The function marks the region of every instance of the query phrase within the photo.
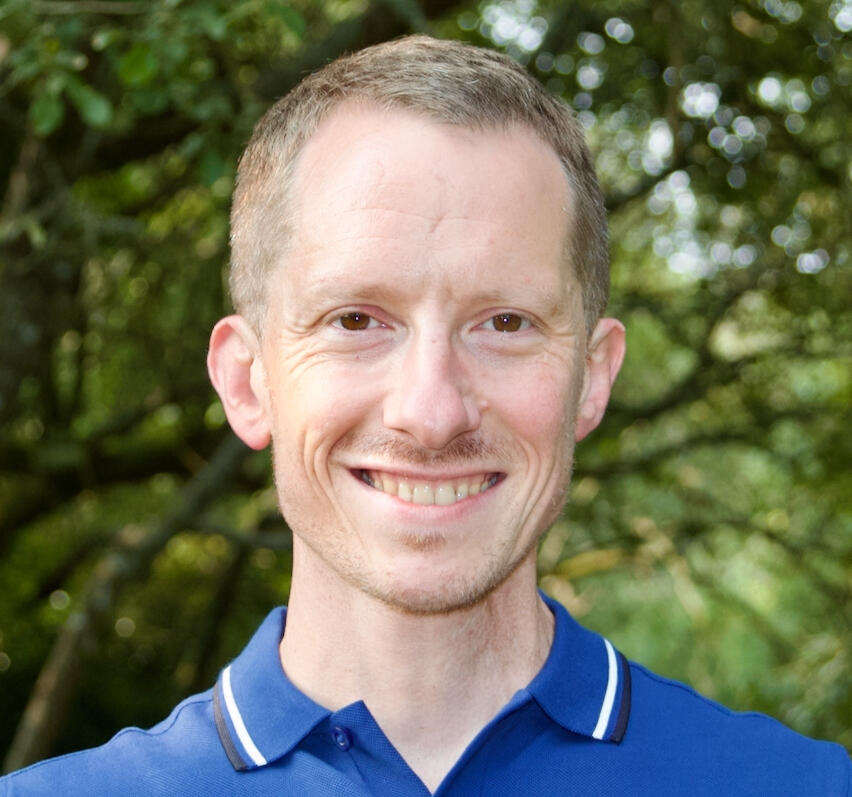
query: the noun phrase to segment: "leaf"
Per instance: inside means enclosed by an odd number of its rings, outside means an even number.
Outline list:
[[[228,20],[224,16],[218,13],[206,13],[200,16],[202,24],[208,35],[215,41],[221,41],[226,37]]]
[[[141,86],[150,83],[158,72],[158,64],[155,56],[148,45],[141,43],[136,43],[120,58],[118,66],[118,72],[120,79],[128,86]]]
[[[29,109],[29,117],[35,134],[40,137],[46,137],[56,130],[64,119],[64,105],[59,97],[49,94],[42,94],[34,100]]]
[[[116,27],[104,27],[94,32],[91,39],[91,46],[97,52],[103,51],[108,47],[125,38],[126,34],[126,30]]]
[[[225,174],[226,168],[226,163],[218,153],[211,149],[206,149],[202,154],[199,163],[199,173],[204,183],[209,186],[213,184],[218,179]]]
[[[134,92],[132,98],[133,106],[140,112],[145,115],[152,115],[162,112],[168,106],[169,100],[169,95],[159,86],[149,87],[141,88]]]
[[[31,79],[41,72],[41,65],[36,59],[20,61],[11,73],[9,79],[9,84],[13,86]]]
[[[76,82],[69,82],[67,89],[71,100],[85,123],[93,127],[104,127],[111,122],[113,115],[112,105],[108,99],[90,86]]]
[[[29,215],[21,218],[21,226],[25,232],[29,240],[32,247],[37,250],[43,248],[47,240],[47,234],[44,228],[36,219]]]
[[[302,38],[306,29],[306,22],[303,16],[298,10],[291,6],[273,0],[267,4],[267,9],[268,13],[281,19],[293,33]]]

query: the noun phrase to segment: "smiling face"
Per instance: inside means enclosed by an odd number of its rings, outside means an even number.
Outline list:
[[[388,112],[342,105],[322,125],[303,151],[297,173],[295,236],[284,263],[269,277],[267,318],[261,343],[253,343],[245,323],[222,333],[245,366],[247,389],[257,400],[250,432],[221,388],[231,424],[251,444],[259,447],[271,433],[275,475],[282,512],[294,531],[294,585],[298,567],[411,612],[448,611],[484,598],[534,553],[535,542],[562,508],[570,473],[578,403],[586,401],[577,437],[594,427],[603,410],[590,378],[580,290],[563,260],[572,202],[559,162],[552,150],[527,129],[479,131],[437,124],[407,112]]]

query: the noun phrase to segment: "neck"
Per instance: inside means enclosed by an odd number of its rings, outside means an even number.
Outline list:
[[[329,600],[328,582],[319,590],[317,578],[302,578],[296,556],[285,634],[280,647],[282,666],[292,682],[316,702],[334,711],[362,699],[388,738],[430,791],[434,790],[476,734],[503,707],[518,689],[526,687],[543,665],[553,638],[553,617],[536,592],[534,551],[500,586],[476,605],[441,615],[413,615],[394,608],[339,581],[335,600]]]

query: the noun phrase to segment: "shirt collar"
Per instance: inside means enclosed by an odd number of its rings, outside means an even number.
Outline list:
[[[286,676],[281,666],[278,647],[284,631],[286,608],[280,606],[268,615],[240,655],[222,671],[213,691],[214,715],[220,739],[231,763],[238,770],[253,769],[285,756],[331,713],[298,690]],[[542,595],[555,617],[555,631],[551,650],[542,669],[525,690],[552,720],[569,731],[603,741],[620,742],[626,728],[630,707],[630,679],[628,662],[608,641],[579,625],[560,604]]]
[[[220,739],[232,765],[239,770],[256,768],[286,755],[331,713],[298,690],[287,677],[282,668],[279,656],[279,644],[284,632],[286,607],[278,607],[267,616],[246,647],[235,660],[222,671],[213,691],[215,720]]]
[[[601,741],[620,742],[626,730],[631,700],[630,671],[628,661],[608,640],[584,628],[573,619],[562,605],[542,593],[542,597],[555,616],[554,640],[545,664],[526,690],[553,721],[570,731]]]

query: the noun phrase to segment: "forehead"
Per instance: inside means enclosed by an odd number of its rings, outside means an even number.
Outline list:
[[[404,201],[399,192],[406,182],[419,181],[422,188],[421,198],[429,195],[436,202],[448,193],[461,191],[456,200],[473,199],[475,184],[488,185],[496,210],[502,200],[517,205],[543,200],[552,202],[555,219],[564,217],[570,204],[568,183],[556,153],[532,129],[521,125],[479,129],[437,122],[426,116],[399,109],[381,109],[361,103],[345,102],[335,108],[323,121],[304,147],[297,168],[296,185],[301,214],[308,217],[317,209],[310,204],[313,198],[327,204],[335,194],[347,193],[346,201],[353,199],[351,192],[358,193],[364,204],[377,200]],[[492,191],[499,184],[501,191]]]
[[[527,127],[476,129],[440,123],[410,112],[343,103],[326,118],[304,148],[295,173],[292,212],[293,239],[288,249],[286,282],[297,279],[334,283],[356,272],[362,277],[368,264],[393,262],[395,280],[410,276],[423,282],[440,276],[442,268],[453,267],[459,277],[482,275],[484,264],[495,281],[518,279],[519,269],[527,281],[539,282],[543,290],[554,290],[570,276],[563,273],[565,244],[573,207],[569,186],[555,151]],[[375,266],[375,281],[387,280],[387,271]]]

